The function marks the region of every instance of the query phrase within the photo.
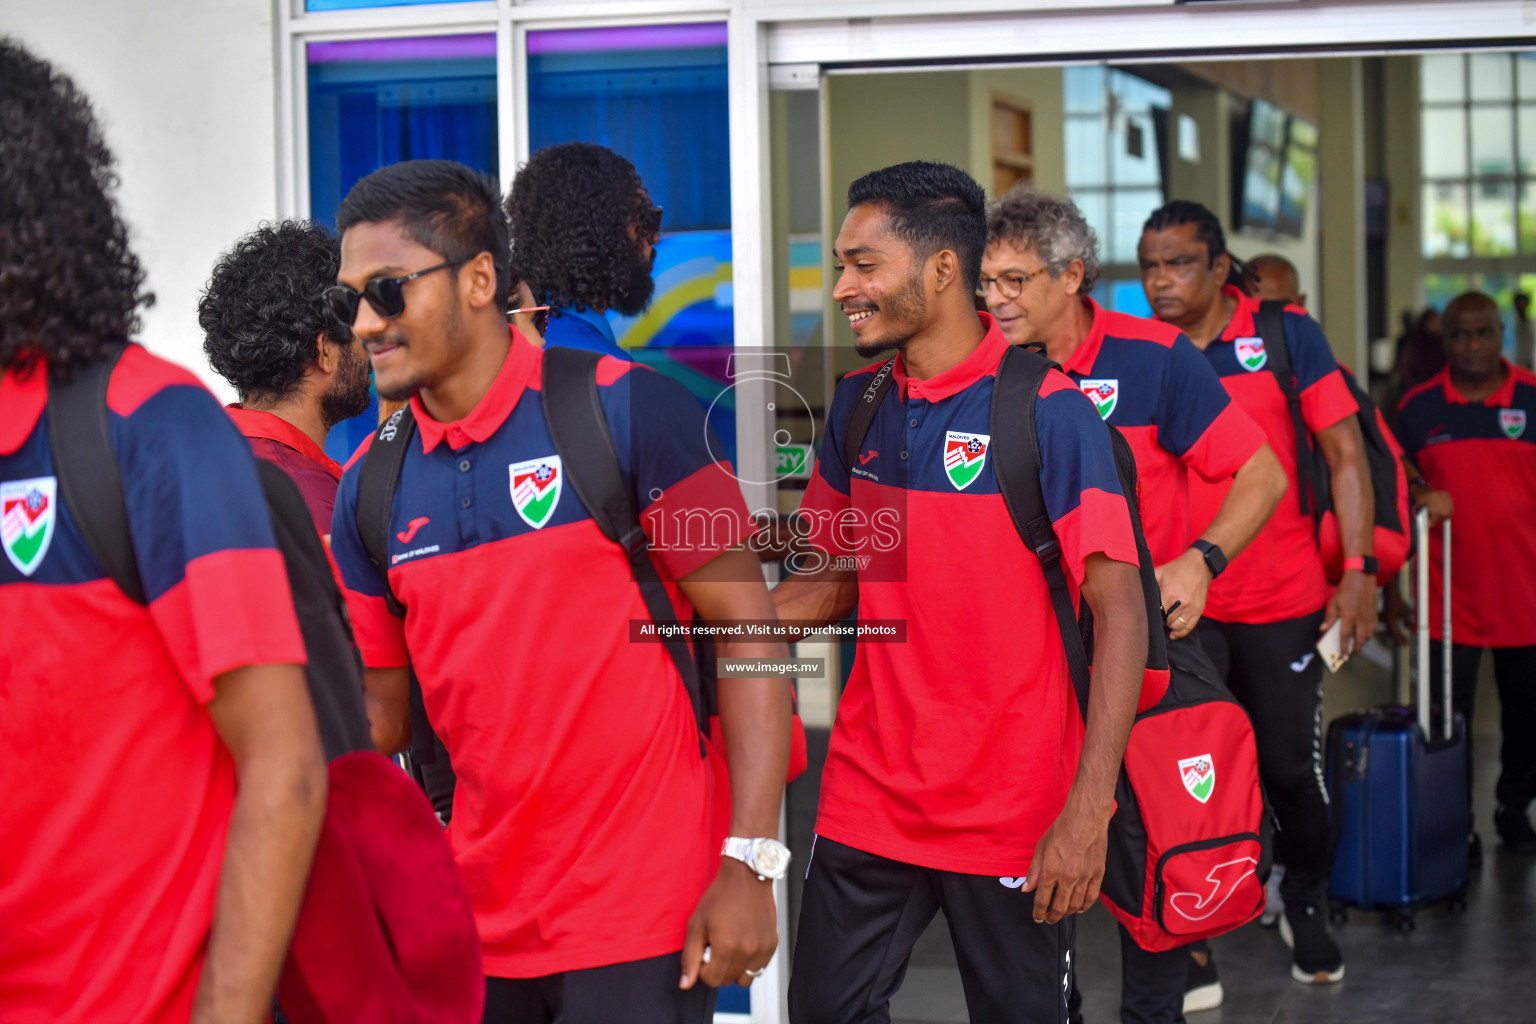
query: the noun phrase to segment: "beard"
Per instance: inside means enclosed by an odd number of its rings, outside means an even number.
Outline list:
[[[895,350],[900,350],[922,329],[926,316],[926,300],[921,269],[910,277],[900,289],[887,297],[883,303],[875,307],[888,321],[890,326],[882,336],[866,340],[855,340],[855,350],[862,358],[870,358]]]
[[[654,262],[654,251],[650,260],[642,259],[638,243],[626,279],[617,286],[609,307],[622,315],[635,316],[644,311],[653,296],[655,283],[651,275]]]
[[[327,429],[342,421],[360,415],[366,411],[371,400],[370,389],[371,378],[370,363],[366,353],[360,351],[360,346],[349,344],[342,347],[336,374],[325,394],[321,396],[321,415]]]

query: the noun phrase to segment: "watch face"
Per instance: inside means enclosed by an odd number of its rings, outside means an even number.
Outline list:
[[[780,878],[787,870],[790,857],[788,849],[776,841],[769,840],[759,843],[749,865],[757,873],[769,878]]]

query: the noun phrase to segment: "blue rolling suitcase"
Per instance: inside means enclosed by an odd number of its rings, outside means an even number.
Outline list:
[[[1331,880],[1331,917],[1340,924],[1350,907],[1384,912],[1405,932],[1412,930],[1417,909],[1445,902],[1454,913],[1464,909],[1468,874],[1467,841],[1469,822],[1466,734],[1461,716],[1441,715],[1440,729],[1432,729],[1429,666],[1427,511],[1417,517],[1416,587],[1418,688],[1417,709],[1384,707],[1342,716],[1329,727],[1327,777],[1333,810],[1337,846]],[[1444,532],[1444,638],[1450,644],[1450,522]],[[1443,661],[1443,709],[1451,708],[1451,658]]]

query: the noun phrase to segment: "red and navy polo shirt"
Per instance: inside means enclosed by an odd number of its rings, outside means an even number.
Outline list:
[[[838,710],[822,784],[817,833],[872,854],[945,871],[1021,877],[1029,867],[1035,844],[1060,813],[1076,773],[1083,732],[1044,575],[1015,530],[995,478],[989,421],[994,375],[1008,343],[989,314],[980,313],[987,334],[979,346],[956,366],[927,380],[908,377],[898,357],[894,385],[871,425],[855,467],[845,462],[843,438],[846,422],[874,367],[851,374],[836,389],[816,469],[801,508],[812,523],[811,541],[831,556],[874,559],[859,563],[859,618],[905,621],[906,643],[861,643]],[[1036,406],[1043,492],[1073,587],[1081,584],[1085,560],[1096,551],[1135,566],[1139,560],[1107,430],[1092,405],[1066,375],[1054,372],[1045,379]]]
[[[1258,424],[1290,480],[1290,489],[1254,540],[1211,585],[1205,615],[1219,621],[1259,624],[1288,620],[1316,613],[1327,603],[1329,590],[1318,548],[1315,521],[1300,511],[1296,493],[1297,466],[1295,429],[1278,383],[1268,365],[1268,354],[1254,324],[1260,301],[1226,285],[1222,291],[1237,301],[1235,312],[1221,336],[1206,347],[1204,354],[1233,400]],[[1344,381],[1321,329],[1300,306],[1287,305],[1282,318],[1305,423],[1314,434],[1358,412],[1358,406]],[[1188,540],[1195,540],[1214,519],[1231,485],[1231,479],[1208,481],[1197,476],[1190,479],[1191,528]]]
[[[1506,382],[1481,402],[1470,402],[1457,391],[1446,369],[1407,394],[1401,403],[1396,428],[1404,448],[1431,487],[1449,492],[1455,504],[1452,531],[1453,642],[1477,646],[1512,647],[1536,645],[1536,618],[1529,609],[1530,596],[1536,593],[1536,432],[1529,426],[1536,417],[1536,374],[1505,361]],[[1441,531],[1437,527],[1431,534],[1430,623],[1433,637],[1440,640],[1443,632]]]
[[[229,405],[226,410],[250,444],[254,455],[278,466],[292,479],[303,497],[321,535],[326,536],[330,532],[336,492],[342,473],[342,467],[332,459],[302,430],[278,416],[267,411],[246,409],[238,405]]]
[[[413,399],[419,434],[408,450],[391,513],[388,582],[408,610],[403,621],[386,611],[383,582],[366,557],[357,531],[358,456],[344,474],[333,523],[332,549],[342,571],[359,646],[369,667],[413,665],[431,722],[449,751],[459,781],[448,835],[475,910],[487,975],[533,977],[673,953],[682,948],[688,919],[719,863],[709,841],[713,778],[699,752],[698,729],[686,690],[662,643],[631,642],[630,622],[649,616],[622,549],[604,536],[572,488],[544,423],[540,352],[514,331],[511,349],[488,393],[464,420],[439,424]],[[598,379],[602,404],[664,580],[678,580],[742,541],[750,530],[744,500],[728,465],[713,460],[702,408],[682,386],[641,365],[604,357]],[[679,591],[669,582],[681,621],[693,614]]]
[[[62,505],[44,412],[49,388],[43,369],[0,376],[0,669],[5,709],[0,718],[0,835],[0,1017],[16,1022],[185,1022],[190,1016],[208,939],[235,788],[234,768],[206,709],[219,674],[252,664],[304,663],[304,649],[250,450],[215,400],[191,374],[132,345],[113,372],[108,392],[110,435],[121,470],[132,539],[149,606],[127,599],[91,554],[69,509]]]
[[[1186,551],[1190,540],[1189,468],[1208,481],[1227,482],[1266,441],[1262,431],[1228,394],[1200,350],[1179,330],[1163,322],[1106,311],[1087,298],[1093,314],[1093,329],[1062,367],[1097,407],[1102,417],[1124,434],[1136,458],[1141,521],[1155,565],[1162,565]]]

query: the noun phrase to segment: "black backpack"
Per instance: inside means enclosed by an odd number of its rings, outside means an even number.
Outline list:
[[[649,553],[649,545],[621,467],[595,379],[600,353],[554,346],[543,352],[542,389],[546,425],[571,485],[605,536],[623,548],[652,620],[659,625],[676,625],[678,617]],[[389,611],[403,618],[405,609],[388,584],[388,542],[394,495],[409,444],[417,429],[409,403],[383,423],[364,456],[359,475],[356,521],[364,551],[384,583]],[[443,822],[449,821],[456,782],[447,751],[429,722],[414,672],[410,686],[411,756],[414,772]],[[700,637],[691,650],[687,638],[675,630],[664,631],[666,646],[686,689],[700,725],[700,756],[705,756],[710,718],[717,713],[714,644]]]
[[[256,464],[278,548],[284,559],[296,614],[306,648],[309,689],[327,761],[353,751],[373,750],[363,699],[363,668],[352,633],[343,598],[332,573],[326,551],[304,499],[291,479],[278,467],[258,458]],[[91,552],[124,594],[139,604],[147,603],[130,535],[120,471],[111,441],[106,394],[112,373],[127,345],[123,345],[106,359],[80,369],[68,382],[52,382],[46,415],[59,490]]]
[[[1035,427],[1034,409],[1039,390],[1049,371],[1061,368],[1032,347],[1009,346],[1003,355],[995,377],[990,412],[994,470],[1008,511],[1023,542],[1038,557],[1050,593],[1080,710],[1086,718],[1093,639],[1091,611],[1083,601],[1080,613],[1074,609],[1068,582],[1061,561],[1061,549],[1045,505],[1039,477],[1042,456]],[[1165,672],[1169,666],[1160,592],[1137,508],[1137,478],[1134,454],[1117,428],[1106,424],[1111,436],[1117,472],[1126,498],[1140,559],[1140,572],[1148,624],[1148,670]],[[894,379],[892,358],[875,372],[855,405],[845,428],[844,451],[847,464],[854,465],[869,428]]]
[[[1267,353],[1267,368],[1273,373],[1284,397],[1295,434],[1297,458],[1297,496],[1301,513],[1314,517],[1330,583],[1338,584],[1343,556],[1331,499],[1331,472],[1304,419],[1297,383],[1284,326],[1285,301],[1267,300],[1261,303],[1253,321]],[[1341,366],[1340,370],[1358,407],[1356,419],[1362,433],[1374,498],[1374,551],[1379,563],[1378,581],[1383,584],[1396,576],[1409,555],[1413,532],[1408,528],[1405,469],[1387,437],[1379,409],[1351,372]]]

